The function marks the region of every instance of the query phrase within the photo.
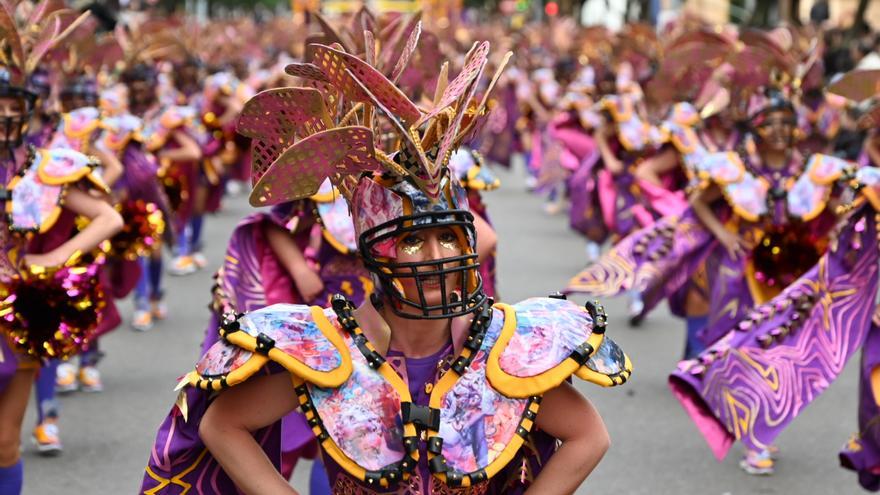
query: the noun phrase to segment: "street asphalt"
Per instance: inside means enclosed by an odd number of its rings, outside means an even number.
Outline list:
[[[606,390],[583,382],[576,385],[599,409],[611,434],[612,447],[603,461],[577,493],[735,495],[758,494],[861,494],[855,475],[838,467],[837,450],[856,429],[857,358],[852,360],[843,375],[788,428],[778,441],[782,454],[773,477],[750,477],[737,468],[741,452],[736,446],[721,464],[716,461],[692,422],[669,392],[666,379],[682,353],[684,340],[683,321],[673,318],[664,307],[659,308],[637,329],[628,328],[624,299],[604,300],[610,319],[608,333],[630,355],[635,369],[631,380],[621,387]],[[173,389],[179,377],[191,369],[197,357],[207,321],[211,276],[220,264],[230,232],[239,219],[252,211],[243,197],[227,200],[224,211],[206,220],[206,251],[210,267],[188,278],[165,277],[170,317],[148,333],[133,332],[127,325],[133,307],[130,300],[119,302],[127,323],[100,341],[107,357],[100,364],[106,391],[98,394],[76,393],[62,397],[61,432],[65,452],[56,458],[39,458],[29,440],[34,421],[34,405],[30,405],[23,433],[26,495],[82,494],[117,495],[138,493],[146,460],[158,426],[177,397]],[[522,174],[496,170],[503,182],[501,189],[485,194],[491,218],[499,232],[499,291],[505,303],[560,290],[569,278],[585,265],[584,241],[568,229],[565,215],[545,215],[540,199],[524,191]],[[307,493],[308,466],[303,464],[294,476],[293,485]]]

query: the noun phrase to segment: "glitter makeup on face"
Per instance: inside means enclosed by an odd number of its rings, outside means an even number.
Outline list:
[[[458,250],[459,246],[456,237],[450,234],[445,234],[440,236],[439,241],[440,245],[445,249],[450,250]]]
[[[415,236],[409,236],[404,238],[402,244],[400,248],[405,254],[410,255],[414,255],[420,251],[424,245],[424,241],[420,238]]]

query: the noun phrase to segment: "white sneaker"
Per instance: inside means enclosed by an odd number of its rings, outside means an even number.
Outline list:
[[[596,262],[600,258],[601,254],[601,246],[593,241],[588,241],[585,248],[586,255],[588,264],[592,264]]]
[[[37,426],[33,431],[32,436],[32,440],[38,451],[41,456],[56,456],[62,453],[63,447],[59,437],[60,432],[58,427],[54,420],[46,420]]]
[[[191,255],[194,263],[198,269],[202,269],[206,267],[208,262],[206,256],[201,252],[195,252]]]
[[[78,390],[79,386],[77,378],[77,367],[70,363],[65,362],[59,364],[56,373],[56,378],[55,389],[57,393],[69,393]]]
[[[178,256],[173,259],[168,271],[172,276],[185,276],[196,272],[198,268],[192,256],[188,255]]]
[[[749,450],[740,462],[740,466],[747,474],[758,476],[763,476],[772,475],[774,472],[774,462],[769,450],[764,450],[759,452]]]
[[[80,369],[80,386],[82,391],[87,392],[95,393],[103,391],[103,384],[101,380],[101,376],[99,370],[93,366],[85,366]]]
[[[242,194],[244,188],[243,184],[239,181],[235,180],[229,180],[226,185],[226,191],[229,196],[236,197]]]
[[[153,327],[153,317],[150,310],[143,310],[137,309],[134,313],[131,325],[134,330],[144,332],[151,330]]]

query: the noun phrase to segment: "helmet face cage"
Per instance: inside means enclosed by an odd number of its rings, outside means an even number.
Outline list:
[[[94,107],[98,105],[99,97],[97,87],[97,82],[92,78],[83,76],[72,79],[60,92],[60,97],[65,106],[69,110],[90,106]]]
[[[476,310],[486,299],[478,269],[477,255],[474,248],[476,235],[472,214],[466,210],[441,210],[402,216],[374,227],[362,233],[358,240],[358,248],[365,266],[378,280],[378,285],[385,297],[391,301],[390,307],[397,316],[413,319],[444,319],[468,314]],[[379,258],[374,255],[374,247],[388,241],[395,242],[398,237],[408,233],[439,227],[450,227],[457,235],[465,253],[458,256],[414,262],[398,262],[393,259]],[[425,298],[424,285],[427,280],[439,278],[441,300],[439,304],[429,304]],[[400,279],[414,280],[418,293],[418,300],[409,299],[400,286]],[[449,295],[446,277],[453,274],[459,274],[458,290]],[[417,311],[404,311],[406,307]]]
[[[16,148],[23,143],[27,126],[33,114],[37,98],[36,94],[29,90],[21,87],[0,83],[0,98],[7,98],[18,99],[22,101],[23,110],[19,115],[0,116],[0,126],[2,126],[2,133],[0,133],[0,149],[9,150]]]

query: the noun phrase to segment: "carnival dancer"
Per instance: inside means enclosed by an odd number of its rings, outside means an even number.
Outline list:
[[[49,71],[44,67],[38,67],[32,72],[27,85],[29,90],[37,95],[34,118],[27,128],[26,144],[42,148],[52,136],[57,124],[58,114],[57,106],[52,98],[52,84]]]
[[[524,479],[536,493],[573,492],[595,465],[607,446],[607,434],[596,411],[565,381],[572,373],[608,385],[624,382],[630,371],[626,355],[603,334],[604,316],[595,305],[585,309],[562,299],[532,299],[513,306],[491,305],[482,291],[476,260],[476,238],[464,191],[444,167],[448,155],[471,130],[486,106],[474,98],[489,46],[480,42],[469,52],[459,76],[447,85],[441,75],[436,108],[424,114],[374,66],[329,46],[313,45],[314,61],[289,68],[319,87],[274,89],[284,110],[266,114],[257,143],[264,157],[253,162],[257,184],[250,198],[254,206],[308,198],[328,176],[352,207],[359,254],[376,282],[377,295],[357,308],[341,295],[327,308],[283,304],[224,319],[221,340],[208,351],[195,372],[186,375],[180,399],[161,428],[141,488],[156,493],[178,493],[183,484],[200,492],[294,493],[277,471],[277,421],[300,404],[319,440],[334,493],[413,491],[442,494],[461,486],[460,491],[514,493],[525,488]],[[376,141],[370,128],[352,124],[374,120],[395,130],[394,139]],[[391,79],[407,62],[419,33],[415,31],[391,72]],[[211,399],[198,385],[219,390],[221,385],[234,387]],[[342,111],[325,106],[325,96],[338,94]],[[235,343],[240,337],[249,341],[251,361]],[[291,368],[263,367],[276,357]],[[563,441],[550,459],[546,458],[555,444],[549,436]],[[527,460],[541,457],[543,470]],[[541,431],[529,433],[536,422]]]
[[[242,220],[233,232],[227,250],[224,264],[217,273],[213,290],[212,315],[202,347],[203,355],[219,340],[221,323],[225,314],[255,311],[274,304],[329,304],[333,295],[340,293],[359,304],[371,293],[373,283],[357,256],[354,228],[345,201],[327,180],[324,187],[310,199],[284,203],[265,213],[256,213]],[[317,445],[305,418],[301,413],[291,413],[283,419],[281,442],[281,473],[286,479],[290,478],[299,459],[316,457]],[[262,107],[256,98],[249,106],[250,112],[243,114],[240,129],[246,132],[254,110]],[[316,462],[317,469],[312,472],[312,486],[328,484],[320,466],[320,462]]]
[[[236,141],[235,124],[244,102],[250,94],[245,85],[228,72],[220,72],[207,77],[202,93],[190,99],[190,104],[194,108],[203,128],[202,157],[192,189],[192,209],[186,224],[186,234],[178,236],[177,256],[170,270],[177,275],[187,275],[206,266],[207,262],[202,252],[201,239],[205,213],[213,213],[219,210],[222,197],[225,190],[226,175],[236,162],[243,158]]]
[[[841,466],[856,471],[859,483],[865,490],[880,491],[880,431],[877,418],[880,417],[880,355],[880,311],[875,307],[869,330],[862,346],[859,380],[858,429],[845,444],[839,455]],[[847,74],[828,88],[828,93],[845,97],[858,103],[876,96],[877,83],[880,79],[880,71],[854,71]],[[880,112],[880,106],[875,104],[868,108],[865,114],[873,126],[877,127],[875,118]],[[871,295],[871,291],[864,287],[859,287],[859,291]],[[870,239],[865,244],[873,244]],[[860,325],[867,323],[860,320]]]
[[[145,125],[140,132],[145,149],[155,155],[160,163],[160,171],[166,184],[172,183],[177,197],[171,199],[172,207],[176,207],[175,218],[167,221],[177,236],[185,235],[189,192],[197,161],[201,158],[201,150],[197,142],[187,131],[187,125],[196,116],[192,108],[177,106],[162,106],[159,102],[157,92],[158,73],[150,63],[142,61],[131,64],[122,74],[121,80],[127,87],[129,98],[129,108],[132,114],[142,119]],[[162,301],[163,293],[161,282],[162,272],[162,250],[156,250],[148,257],[142,258],[143,280],[135,289],[136,308],[131,327],[142,331],[151,330],[155,320],[163,320],[167,315],[167,309]]]
[[[586,66],[579,71],[578,77],[567,86],[554,111],[554,115],[548,124],[542,142],[543,153],[539,179],[540,189],[549,190],[548,201],[545,205],[545,213],[554,214],[560,211],[565,202],[567,182],[584,161],[589,161],[596,153],[596,148],[592,133],[601,121],[598,114],[592,110],[594,103],[593,96],[592,67]]]
[[[35,388],[36,396],[37,422],[32,438],[40,453],[44,455],[54,455],[60,453],[62,447],[58,425],[59,407],[55,397],[56,392],[70,392],[79,389],[90,392],[100,392],[103,388],[97,365],[102,354],[99,348],[99,337],[117,327],[121,318],[112,297],[107,297],[105,301],[100,323],[96,329],[87,348],[79,356],[79,367],[69,361],[61,362],[57,359],[49,359],[40,370]],[[65,65],[66,72],[59,95],[62,114],[57,127],[51,138],[44,146],[48,149],[69,149],[94,156],[102,163],[101,178],[108,187],[112,187],[122,174],[122,165],[115,155],[95,146],[101,127],[100,113],[97,107],[98,97],[97,81],[94,77],[75,66]],[[102,271],[102,286],[109,288],[113,283],[106,275],[106,271]]]
[[[800,66],[798,78],[803,93],[798,106],[799,129],[802,134],[799,145],[800,151],[806,155],[814,153],[832,153],[834,142],[841,128],[841,119],[846,100],[839,96],[824,91],[824,65],[821,57],[822,51],[816,48],[810,52],[808,59]]]
[[[674,292],[704,259],[714,272],[709,274],[712,291],[711,322],[703,342],[718,342],[694,360],[685,361],[671,381],[675,392],[720,457],[736,437],[750,448],[741,465],[750,473],[772,473],[772,439],[812,398],[826,387],[867,332],[861,313],[864,301],[853,302],[854,291],[838,289],[841,285],[865,286],[872,300],[876,256],[863,248],[863,238],[874,238],[872,214],[863,212],[848,219],[847,227],[839,237],[830,232],[837,212],[831,204],[854,184],[857,188],[872,178],[858,176],[852,163],[817,154],[802,162],[794,148],[795,109],[781,92],[771,91],[766,98],[751,99],[749,124],[752,131],[741,153],[707,153],[696,162],[700,186],[692,197],[692,208],[679,217],[666,218],[619,243],[599,264],[572,281],[569,290],[605,295],[634,287],[645,291],[648,307]],[[829,314],[838,302],[854,308],[841,317]],[[752,310],[754,304],[763,304],[788,286],[781,296]],[[819,264],[798,279],[818,258]],[[814,352],[830,358],[813,360]]]
[[[774,441],[785,427],[792,421],[839,376],[848,360],[868,337],[869,344],[876,340],[869,336],[877,284],[878,245],[876,186],[879,169],[842,170],[841,182],[862,190],[873,206],[859,205],[841,226],[830,246],[815,266],[774,298],[750,311],[718,341],[694,359],[681,362],[670,378],[673,393],[694,421],[718,459],[722,460],[735,440],[741,441],[747,450],[740,466],[750,474],[772,474],[774,467]],[[860,197],[853,205],[865,202]]]
[[[84,262],[80,255],[91,251],[121,227],[121,219],[110,205],[86,192],[89,185],[105,188],[95,169],[97,164],[78,152],[65,149],[26,149],[21,146],[27,123],[33,114],[36,95],[24,87],[28,77],[48,48],[57,44],[86,18],[81,16],[62,32],[47,1],[43,2],[22,18],[23,11],[10,12],[7,5],[0,6],[0,35],[9,49],[3,58],[2,79],[0,83],[0,109],[2,113],[2,146],[6,155],[3,168],[8,218],[4,227],[3,290],[5,294],[3,330],[8,339],[2,339],[3,360],[0,400],[0,494],[17,494],[21,492],[23,475],[19,446],[22,422],[30,391],[41,359],[66,357],[81,351],[98,322],[104,292],[97,281],[98,265],[93,263],[72,270],[73,265]],[[71,238],[75,215],[82,215],[91,221],[87,227]],[[41,50],[34,50],[39,41]]]
[[[742,89],[751,88],[752,95],[733,105],[748,108],[750,134],[738,152],[708,153],[695,162],[698,183],[691,195],[691,207],[679,215],[664,217],[656,227],[645,229],[619,243],[601,260],[571,280],[567,291],[607,295],[636,290],[644,296],[645,314],[661,300],[676,292],[704,261],[713,268],[708,274],[711,304],[708,324],[701,333],[699,341],[708,346],[731,328],[753,305],[770,299],[812,265],[824,251],[835,216],[827,206],[833,188],[824,183],[824,174],[837,171],[848,163],[827,155],[814,155],[804,160],[795,149],[795,109],[783,91],[773,89],[764,94],[759,88],[771,86],[770,73],[751,70],[755,60],[764,60],[761,67],[774,67],[775,54],[751,48],[734,53],[732,83]],[[761,198],[772,198],[771,205]]]

